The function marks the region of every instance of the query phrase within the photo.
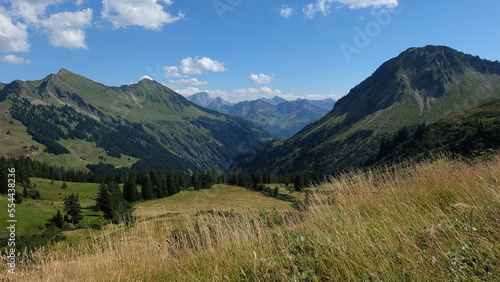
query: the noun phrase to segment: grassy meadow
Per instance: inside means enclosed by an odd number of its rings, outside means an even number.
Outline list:
[[[239,188],[220,185],[211,190],[186,192],[173,197],[139,204],[136,209],[137,221],[134,227],[107,226],[101,231],[89,231],[86,235],[90,239],[72,244],[61,242],[49,248],[32,253],[30,259],[18,264],[17,281],[331,281],[499,281],[500,275],[500,156],[487,161],[468,163],[446,159],[404,167],[393,167],[378,171],[349,173],[316,187],[305,197],[301,211],[267,200],[274,200]],[[9,280],[5,271],[0,271],[2,280]]]
[[[39,178],[30,178],[31,182],[35,185],[43,198],[36,200],[23,198],[23,203],[16,206],[16,215],[18,220],[17,227],[18,232],[23,233],[36,233],[40,231],[38,227],[44,225],[48,219],[55,215],[58,209],[63,211],[64,197],[68,196],[73,193],[79,195],[81,205],[83,209],[84,217],[83,222],[89,222],[95,220],[99,217],[93,209],[98,189],[100,184],[90,183],[81,183],[67,182],[67,189],[61,189],[63,181],[54,181],[53,185],[51,180]],[[7,195],[0,195],[0,206],[7,207]],[[0,223],[0,236],[4,236],[6,231],[5,226],[6,223],[2,220]],[[17,187],[18,191],[22,193],[22,187]]]

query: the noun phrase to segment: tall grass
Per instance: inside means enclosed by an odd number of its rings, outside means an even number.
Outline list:
[[[468,163],[447,159],[401,168],[389,168],[379,171],[348,173],[314,188],[304,202],[302,211],[281,213],[276,211],[203,211],[193,217],[188,215],[180,222],[162,218],[137,223],[135,227],[128,228],[113,226],[92,235],[91,240],[69,247],[62,243],[47,250],[41,250],[33,254],[31,260],[21,264],[15,281],[280,281],[324,281],[328,280],[347,281],[436,281],[441,280],[464,281],[499,281],[500,275],[500,156],[487,161]]]

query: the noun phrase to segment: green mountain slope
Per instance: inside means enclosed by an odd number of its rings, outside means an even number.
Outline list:
[[[29,141],[6,149],[1,149],[0,153],[10,156],[21,154],[32,154],[50,163],[55,163],[77,157],[75,166],[99,163],[94,160],[85,159],[89,150],[98,152],[101,161],[117,165],[129,165],[135,160],[134,168],[195,169],[226,169],[232,159],[238,152],[255,144],[263,135],[262,131],[251,123],[202,108],[190,102],[170,89],[159,83],[145,79],[137,84],[109,87],[63,69],[57,74],[52,74],[39,81],[15,81],[5,86],[0,92],[0,107],[5,109],[2,127],[18,126],[19,136],[15,135],[10,136],[10,140]],[[27,140],[26,136],[21,136],[23,128],[34,140]]]
[[[404,126],[412,125],[416,126],[421,123],[432,123],[445,116],[470,109],[492,100],[500,98],[500,63],[480,59],[443,46],[428,46],[420,48],[411,48],[380,66],[372,75],[353,89],[335,104],[334,109],[323,118],[309,125],[289,139],[263,145],[253,151],[237,156],[234,165],[250,171],[262,169],[284,172],[300,170],[313,170],[327,173],[361,165],[378,152],[380,141],[385,136],[389,136]]]
[[[403,128],[395,135],[390,138],[385,138],[381,143],[380,150],[374,161],[376,163],[399,162],[407,160],[418,160],[422,158],[435,156],[441,153],[451,153],[469,157],[472,156],[477,156],[490,153],[500,149],[500,99],[467,111],[450,115],[436,122],[429,125],[420,125],[413,134],[409,134],[408,128]]]

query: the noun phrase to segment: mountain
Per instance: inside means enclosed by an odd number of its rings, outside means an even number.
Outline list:
[[[198,92],[200,93],[196,93],[185,98],[188,98],[186,99],[194,103],[203,107],[208,108],[209,105],[214,102],[214,99],[206,92]]]
[[[201,92],[193,94],[187,97],[187,101],[188,100],[200,106],[223,113],[227,113],[233,105],[234,104],[227,101],[226,101],[219,97],[213,98],[207,93],[205,92]]]
[[[422,123],[432,123],[448,115],[471,109],[487,102],[500,98],[500,63],[485,60],[465,54],[444,46],[427,46],[419,48],[411,48],[381,65],[372,75],[355,87],[345,96],[337,101],[332,111],[317,121],[307,126],[291,138],[272,143],[266,143],[240,155],[235,159],[234,166],[250,171],[261,170],[268,170],[281,173],[302,170],[310,170],[328,173],[362,165],[377,153],[382,139],[393,134],[404,126],[415,128]]]
[[[326,110],[329,111],[331,111],[332,110],[335,103],[335,100],[334,100],[330,98],[326,98],[328,99],[318,100],[308,100],[308,102],[316,106]]]
[[[272,104],[263,100],[259,99],[254,101],[241,102],[232,107],[228,114],[233,116],[237,116],[253,122],[257,125],[272,132],[276,138],[281,139],[287,138],[300,131],[303,127],[325,115],[327,111],[313,105],[306,100],[298,101],[285,101],[278,104]]]
[[[0,134],[3,146],[0,153],[7,156],[28,155],[41,159],[49,163],[73,166],[84,166],[88,164],[107,163],[125,166],[133,165],[135,169],[149,168],[156,169],[186,169],[201,170],[214,169],[225,170],[238,152],[253,145],[268,135],[251,123],[244,120],[208,110],[190,102],[164,85],[148,79],[143,79],[137,84],[109,87],[63,69],[56,74],[52,74],[39,81],[15,81],[4,86],[0,92],[1,128],[10,131],[10,135]]]
[[[271,99],[267,99],[263,98],[260,100],[263,100],[274,105],[277,105],[283,102],[286,102],[287,100],[283,98],[276,96]]]
[[[331,99],[319,100],[314,100],[298,99],[294,101],[289,101],[277,96],[271,99],[262,98],[250,101],[245,101],[234,104],[225,101],[219,97],[212,99],[207,92],[202,92],[191,95],[187,99],[201,106],[250,121],[272,133],[275,138],[280,139],[288,138],[296,133],[308,124],[322,117],[332,108],[335,101]]]

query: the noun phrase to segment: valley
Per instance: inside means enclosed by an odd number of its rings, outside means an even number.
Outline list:
[[[385,63],[338,101],[300,99],[289,101],[279,97],[258,99],[233,104],[203,92],[186,98],[165,85],[148,78],[119,87],[107,86],[64,69],[35,81],[14,81],[0,86],[0,206],[16,205],[16,277],[9,276],[7,258],[2,255],[1,281],[78,281],[84,277],[89,281],[176,281],[273,281],[416,280],[496,281],[499,276],[500,154],[500,63],[481,59],[444,46],[429,46],[408,49]],[[0,237],[2,251],[7,253],[9,232],[2,214]],[[16,193],[8,193],[9,172],[16,170]]]
[[[303,128],[308,124],[322,117],[332,109],[335,103],[334,99],[312,100],[298,99],[293,101],[289,101],[277,96],[271,99],[262,98],[255,100],[236,103],[232,103],[225,101],[219,97],[214,99],[205,92],[197,93],[187,97],[187,99],[198,105],[232,116],[240,117],[253,123],[268,131],[277,139],[282,139],[291,137]]]

